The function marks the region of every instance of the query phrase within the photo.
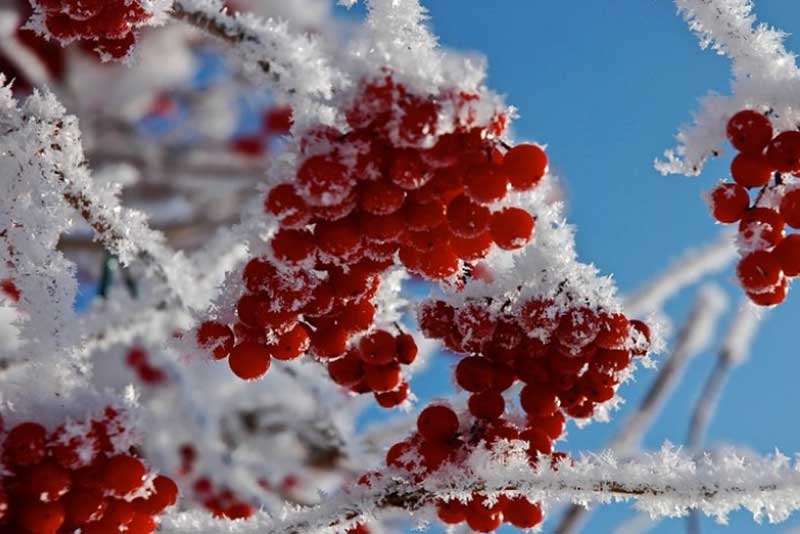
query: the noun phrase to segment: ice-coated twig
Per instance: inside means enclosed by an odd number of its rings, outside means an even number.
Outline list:
[[[287,94],[302,94],[326,98],[330,97],[334,88],[335,69],[331,65],[329,59],[322,52],[320,43],[310,35],[292,33],[286,23],[269,19],[265,20],[248,13],[229,13],[222,2],[217,0],[176,0],[171,11],[173,18],[183,21],[231,44],[235,53],[241,56],[246,68],[251,68],[262,74],[280,91]]]
[[[727,300],[721,289],[712,285],[705,285],[699,290],[693,308],[680,333],[669,356],[650,387],[641,403],[630,417],[622,423],[619,429],[609,442],[609,449],[618,454],[625,456],[635,449],[650,426],[660,412],[661,407],[679,380],[689,361],[706,347],[713,336],[717,321],[727,305]],[[588,509],[579,505],[573,505],[565,513],[554,532],[561,534],[575,533],[588,516]]]
[[[475,491],[495,498],[504,495],[526,495],[529,499],[549,504],[571,502],[585,504],[618,501],[633,501],[636,508],[654,517],[683,517],[693,508],[722,522],[732,510],[745,509],[751,512],[755,520],[781,521],[800,508],[800,472],[797,465],[781,454],[763,457],[751,456],[735,451],[727,451],[695,457],[668,445],[658,452],[620,460],[612,453],[590,454],[562,462],[553,468],[545,461],[538,470],[531,469],[522,442],[513,442],[498,455],[479,448],[468,460],[468,465],[444,471],[419,483],[396,473],[387,473],[381,480],[374,480],[371,487],[359,486],[329,497],[318,506],[287,511],[283,517],[271,519],[263,512],[244,522],[222,522],[200,513],[172,513],[162,522],[161,531],[166,534],[261,533],[280,534],[343,533],[357,522],[373,517],[383,511],[398,508],[408,511],[417,511],[435,503],[439,499],[468,499]]]
[[[717,239],[699,248],[687,251],[678,259],[674,261],[660,274],[633,293],[625,298],[624,305],[626,312],[632,316],[644,316],[659,311],[665,302],[676,293],[707,275],[721,270],[728,266],[737,256],[733,237],[730,232],[724,231]]]
[[[725,122],[738,110],[751,107],[770,112],[770,118],[778,130],[795,129],[798,118],[800,75],[794,56],[783,45],[784,33],[764,24],[757,24],[751,0],[676,0],[678,11],[698,37],[702,48],[710,48],[732,60],[733,81],[730,96],[710,95],[705,98],[692,126],[681,129],[677,136],[678,147],[665,153],[665,161],[656,161],[656,168],[665,174],[672,173],[691,175],[699,175],[707,158],[720,154],[725,140]]]
[[[686,444],[689,451],[696,451],[701,447],[707,430],[717,406],[721,392],[727,380],[734,368],[747,358],[752,340],[763,317],[763,313],[756,309],[749,299],[745,299],[741,304],[729,326],[720,348],[716,362],[702,389],[694,407],[690,421]],[[691,512],[687,519],[687,534],[700,534],[701,530],[699,515],[695,512]]]

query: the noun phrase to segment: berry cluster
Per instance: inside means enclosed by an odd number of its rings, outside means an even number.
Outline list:
[[[198,501],[202,502],[203,506],[216,517],[231,519],[245,519],[251,516],[256,512],[253,506],[237,497],[235,493],[230,489],[226,487],[215,488],[211,480],[205,477],[196,480],[193,486],[194,491]]]
[[[134,370],[141,381],[146,384],[153,385],[159,385],[167,382],[167,376],[162,370],[150,364],[148,353],[139,347],[134,347],[128,351],[125,361],[127,366]]]
[[[552,429],[542,429],[534,424],[522,429],[502,418],[491,421],[480,421],[476,424],[462,425],[456,413],[445,405],[435,404],[423,409],[417,420],[417,432],[407,439],[392,446],[387,453],[386,465],[410,472],[418,477],[424,477],[448,464],[458,466],[467,458],[471,449],[480,445],[492,449],[499,440],[520,440],[527,443],[530,463],[535,466],[540,459],[540,455],[551,455],[549,459],[555,465],[566,456],[562,453],[554,453],[550,439]],[[455,500],[437,502],[438,517],[446,524],[453,525],[465,522],[473,530],[480,532],[493,532],[504,522],[523,529],[533,528],[542,521],[542,513],[538,504],[529,502],[525,497],[500,498],[497,503],[489,505],[484,497],[476,494],[467,504]],[[563,430],[563,417],[560,424]]]
[[[231,147],[233,151],[243,156],[256,158],[263,156],[266,152],[271,140],[289,133],[292,122],[292,111],[290,107],[286,106],[278,106],[267,109],[263,112],[262,119],[262,126],[261,131],[248,135],[242,135],[235,138],[231,141]]]
[[[356,393],[364,393],[373,392],[379,405],[386,408],[398,406],[407,399],[409,392],[409,385],[402,380],[401,365],[410,365],[416,358],[418,350],[415,341],[411,335],[404,333],[395,336],[384,330],[377,330],[361,338],[359,344],[350,348],[344,356],[328,362],[328,369],[331,379],[338,384],[349,388]]]
[[[469,302],[457,309],[441,301],[428,301],[420,307],[419,322],[425,336],[442,340],[451,351],[470,354],[460,361],[455,370],[455,381],[464,390],[470,392],[469,411],[476,419],[490,421],[500,419],[507,408],[503,393],[519,380],[525,384],[520,393],[520,403],[534,427],[552,429],[551,440],[561,436],[565,415],[580,419],[591,417],[597,405],[613,398],[620,373],[630,365],[632,355],[643,355],[647,353],[649,342],[649,327],[640,321],[630,321],[623,314],[595,311],[588,307],[574,307],[564,310],[557,307],[552,299],[527,299],[514,311],[494,313],[486,302]]]
[[[42,425],[31,421],[18,424],[7,433],[2,443],[2,465],[4,474],[0,486],[0,532],[35,534],[70,534],[76,532],[83,534],[151,534],[157,527],[154,517],[176,502],[178,490],[173,480],[163,476],[151,477],[144,463],[134,455],[115,451],[111,438],[123,431],[117,412],[109,407],[102,418],[90,421],[86,435],[66,434],[64,426],[49,434]]]
[[[535,187],[546,173],[547,157],[542,149],[532,144],[505,149],[496,139],[505,128],[506,115],[493,109],[485,127],[476,125],[478,95],[439,95],[423,98],[411,94],[389,76],[380,81],[364,84],[346,115],[349,131],[345,132],[328,127],[310,128],[299,140],[300,159],[291,180],[273,186],[265,199],[265,210],[279,219],[280,227],[270,240],[268,255],[251,259],[242,273],[247,292],[238,299],[236,324],[205,322],[197,331],[197,342],[219,359],[227,358],[234,373],[245,379],[256,379],[268,371],[272,357],[289,361],[307,352],[328,363],[333,380],[359,393],[374,392],[381,406],[396,406],[408,397],[408,385],[403,380],[399,365],[410,363],[417,353],[412,337],[379,330],[366,335],[373,327],[376,312],[374,298],[380,286],[380,275],[396,263],[396,259],[411,271],[432,280],[461,283],[462,266],[486,256],[494,245],[507,251],[521,248],[532,239],[535,220],[526,210],[499,205],[511,189],[525,191]],[[444,116],[455,117],[447,129],[442,123]],[[355,346],[358,336],[366,336]]]
[[[136,41],[135,30],[147,22],[152,17],[138,0],[32,0],[36,7],[44,17],[44,25],[49,36],[64,44],[77,40],[81,41],[83,46],[97,53],[104,58],[122,59],[128,56]]]
[[[714,218],[721,223],[739,223],[738,243],[742,257],[737,267],[738,280],[753,303],[764,306],[778,305],[787,297],[788,278],[800,275],[800,234],[784,235],[785,225],[800,230],[800,188],[795,175],[800,172],[800,131],[785,131],[774,136],[773,127],[768,117],[753,110],[744,110],[735,114],[727,124],[727,137],[738,152],[731,165],[732,182],[723,182],[716,186],[708,196],[710,207]],[[750,190],[760,188],[754,200],[751,200]]]

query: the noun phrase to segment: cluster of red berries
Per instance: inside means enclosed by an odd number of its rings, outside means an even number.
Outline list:
[[[150,364],[148,353],[139,347],[134,347],[128,351],[125,361],[127,366],[134,370],[141,381],[146,384],[153,385],[164,384],[167,380],[167,375],[160,369]]]
[[[295,264],[314,257],[353,264],[360,256],[381,261],[394,258],[396,252],[407,269],[433,280],[446,280],[460,273],[462,262],[483,259],[494,244],[507,251],[521,248],[532,238],[535,220],[530,214],[520,208],[502,207],[493,212],[490,205],[500,202],[511,189],[526,191],[536,186],[547,170],[547,157],[541,147],[522,144],[503,153],[495,137],[506,124],[502,115],[487,128],[460,124],[454,132],[437,136],[439,110],[454,97],[446,96],[424,99],[409,94],[390,77],[365,85],[347,117],[351,130],[345,133],[331,128],[309,130],[300,142],[302,160],[294,180],[274,186],[267,197],[266,209],[281,220],[281,228],[273,240],[273,250],[278,258]],[[422,140],[436,136],[432,148],[421,148]],[[472,101],[463,95],[455,100],[464,105]]]
[[[580,419],[591,417],[597,405],[613,398],[620,373],[630,365],[632,355],[644,355],[648,351],[650,331],[646,324],[638,320],[629,321],[624,314],[596,311],[588,307],[574,307],[564,310],[558,308],[553,299],[528,299],[514,312],[493,313],[485,302],[469,302],[457,309],[441,301],[428,301],[420,307],[419,322],[425,336],[442,340],[451,351],[470,354],[460,361],[455,370],[455,381],[464,390],[470,392],[469,411],[476,419],[492,421],[502,417],[507,407],[503,393],[519,380],[525,384],[520,393],[520,404],[534,426],[552,429],[552,439],[558,438],[563,430],[565,415]]]
[[[197,500],[201,502],[206,509],[214,515],[214,517],[232,519],[245,519],[251,517],[255,512],[254,506],[242,500],[230,489],[226,487],[215,487],[211,480],[205,477],[196,480],[193,487]]]
[[[553,452],[551,438],[554,431],[550,428],[541,428],[538,424],[529,422],[527,428],[521,429],[501,417],[491,421],[479,421],[475,424],[462,425],[456,413],[445,405],[435,404],[423,409],[417,420],[417,430],[411,437],[392,446],[387,453],[386,465],[407,471],[417,477],[424,477],[447,465],[459,466],[468,456],[470,451],[479,445],[492,449],[499,440],[519,440],[527,443],[530,463],[535,466],[542,455],[549,455],[549,461],[555,466],[567,455]],[[473,530],[480,532],[493,532],[504,522],[523,529],[531,529],[542,521],[542,513],[539,505],[521,497],[511,498],[503,497],[491,506],[484,497],[477,494],[466,504],[456,500],[437,502],[438,517],[446,524],[453,525],[465,522]]]
[[[738,151],[731,165],[732,182],[722,182],[709,193],[709,202],[714,219],[722,223],[739,223],[738,244],[743,257],[737,267],[738,279],[752,302],[763,306],[777,305],[785,300],[788,289],[788,278],[800,275],[800,234],[784,235],[785,225],[800,230],[800,190],[796,178],[800,170],[800,131],[785,131],[774,136],[773,126],[767,116],[752,110],[744,110],[735,114],[727,123],[727,134],[731,143]],[[761,188],[752,202],[750,189]]]
[[[0,533],[51,534],[114,534],[151,534],[157,527],[154,517],[176,502],[178,490],[172,479],[158,475],[148,484],[148,470],[144,463],[134,455],[115,451],[111,439],[123,430],[116,411],[108,407],[103,418],[91,421],[87,435],[67,435],[63,426],[51,434],[41,425],[34,422],[25,422],[17,425],[7,432],[2,443],[2,460],[3,474],[0,486]]]
[[[109,57],[115,59],[124,59],[136,43],[135,30],[147,22],[151,16],[138,0],[32,0],[44,17],[44,25],[49,35],[64,44],[77,40],[81,41],[83,46],[96,52],[102,57]]]
[[[278,106],[267,109],[263,112],[262,119],[262,126],[261,131],[248,135],[238,136],[231,141],[231,147],[233,151],[241,155],[255,158],[263,156],[266,152],[271,140],[277,137],[285,135],[289,133],[292,122],[292,109],[288,106]]]
[[[357,346],[351,347],[344,356],[328,361],[328,370],[332,380],[356,393],[366,393],[373,392],[379,405],[386,408],[398,406],[407,399],[409,392],[409,384],[402,379],[401,365],[410,365],[416,358],[418,350],[415,340],[410,334],[402,333],[396,336],[385,330],[377,330],[361,338]]]

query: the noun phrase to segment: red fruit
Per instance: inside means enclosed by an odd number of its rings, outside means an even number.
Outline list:
[[[138,459],[128,455],[117,455],[108,459],[103,469],[102,476],[103,485],[113,493],[119,496],[123,496],[139,488],[143,484],[146,473],[146,469],[143,463]]]
[[[267,326],[269,322],[273,322],[270,316],[272,313],[270,309],[272,302],[268,295],[264,293],[258,294],[246,294],[241,297],[237,304],[237,314],[240,321],[250,328],[257,330],[264,330]]]
[[[454,449],[453,444],[439,441],[426,440],[419,444],[418,451],[422,459],[422,464],[425,468],[427,472],[433,472],[437,470],[444,464],[448,462],[453,456]]]
[[[494,241],[490,232],[486,231],[476,236],[466,238],[453,234],[450,237],[450,246],[455,255],[459,258],[466,261],[472,261],[484,258],[489,252]]]
[[[530,240],[534,230],[535,222],[534,218],[526,211],[518,208],[506,208],[501,211],[493,213],[490,220],[490,230],[492,238],[501,249],[508,250],[516,250],[526,245]]]
[[[113,59],[121,60],[128,56],[136,42],[136,37],[134,31],[129,31],[122,36],[111,38],[102,38],[92,41],[82,41],[94,52],[102,59],[109,57]]]
[[[769,119],[762,114],[752,110],[742,110],[735,114],[727,123],[727,136],[733,146],[741,152],[748,153],[758,153],[762,151],[772,139],[773,131],[772,125]]]
[[[448,204],[447,211],[447,219],[451,232],[461,237],[474,237],[484,232],[488,228],[491,215],[489,209],[474,202],[465,195],[459,195]]]
[[[52,461],[46,461],[30,468],[25,474],[22,483],[24,493],[44,502],[52,502],[57,500],[63,495],[68,492],[71,486],[71,479],[69,471]]]
[[[788,289],[788,283],[786,278],[782,278],[780,283],[766,291],[759,293],[748,292],[747,295],[755,304],[762,306],[773,306],[782,303],[786,297]]]
[[[491,339],[495,331],[496,324],[490,311],[482,305],[474,303],[470,303],[458,309],[455,315],[455,324],[463,336],[463,342],[465,347],[477,350],[481,347],[481,345]]]
[[[136,513],[131,521],[126,526],[125,534],[151,534],[156,531],[158,526],[154,519],[149,515],[141,513]]]
[[[433,101],[414,98],[407,102],[402,103],[403,113],[400,122],[399,134],[406,142],[415,143],[422,139],[426,135],[435,135],[438,112],[438,105]]]
[[[340,327],[346,334],[361,332],[367,330],[373,323],[376,310],[373,304],[368,299],[370,296],[358,302],[347,306],[339,316],[337,320]]]
[[[347,218],[330,222],[318,223],[314,231],[317,243],[321,251],[326,253],[333,257],[342,258],[348,257],[357,251],[361,242],[361,233],[358,224],[351,218]]]
[[[593,363],[599,370],[614,371],[620,371],[626,368],[630,363],[631,356],[629,351],[625,350],[620,350],[600,349],[594,354]]]
[[[360,382],[364,377],[364,361],[352,351],[347,353],[344,357],[333,360],[328,363],[328,371],[332,380],[338,384],[344,386],[351,386]]]
[[[484,497],[474,497],[467,506],[466,521],[468,526],[472,529],[478,532],[488,533],[496,530],[502,523],[503,514],[498,505],[488,508],[484,503]]]
[[[643,322],[638,320],[630,321],[631,332],[633,336],[634,345],[631,349],[631,353],[635,355],[642,356],[648,353],[651,340],[651,335],[649,326]]]
[[[443,405],[432,405],[424,409],[419,415],[417,421],[417,429],[421,436],[427,440],[444,442],[453,438],[457,435],[459,427],[459,422],[456,413],[448,407]]]
[[[599,347],[613,349],[623,347],[627,341],[629,334],[630,323],[625,315],[620,313],[613,314],[600,314],[599,321],[600,330],[595,340],[595,344]]]
[[[749,206],[750,199],[746,189],[740,185],[735,183],[720,183],[711,192],[708,198],[710,207],[712,214],[716,220],[722,223],[731,223],[740,220]]]
[[[370,389],[375,392],[387,392],[393,390],[399,386],[402,380],[400,365],[396,363],[391,363],[383,365],[375,365],[367,364],[365,367],[365,374],[366,382]]]
[[[373,215],[365,211],[360,214],[360,223],[362,231],[368,240],[380,243],[385,243],[397,240],[406,230],[406,223],[402,214],[398,211],[385,215]]]
[[[238,137],[231,142],[231,149],[235,152],[243,156],[250,157],[259,157],[265,154],[265,148],[264,141],[259,135],[253,135],[251,136],[244,136]]]
[[[536,416],[529,419],[529,427],[539,428],[553,440],[557,439],[563,435],[565,427],[565,416],[559,411],[555,411],[552,415],[546,416]]]
[[[446,524],[451,525],[456,525],[466,521],[466,516],[467,506],[454,498],[448,501],[439,501],[437,504],[437,514],[439,519]]]
[[[489,390],[483,392],[471,394],[468,403],[470,413],[478,419],[493,420],[500,418],[504,412],[505,406],[505,401],[501,393]]]
[[[518,319],[520,326],[527,335],[533,338],[537,338],[543,340],[547,340],[555,330],[559,324],[559,318],[558,311],[552,299],[533,299],[525,302],[519,312]]]
[[[544,417],[553,415],[558,409],[557,397],[555,393],[543,386],[529,384],[524,387],[520,393],[520,402],[523,409],[528,415],[536,417]]]
[[[43,459],[45,454],[46,434],[45,428],[37,423],[26,422],[17,425],[9,432],[5,439],[3,446],[3,459],[8,465],[27,466],[38,463]]]
[[[421,157],[418,151],[411,149],[402,149],[394,151],[394,158],[389,169],[389,175],[393,183],[405,190],[414,190],[419,188],[426,184],[433,176],[431,171]]]
[[[196,338],[199,345],[203,348],[211,352],[214,358],[218,360],[226,358],[233,347],[234,343],[234,334],[230,327],[221,323],[214,321],[206,321],[200,325],[197,331]]]
[[[308,202],[315,206],[328,206],[337,204],[345,200],[353,186],[353,182],[346,169],[340,162],[328,156],[318,155],[306,159],[298,170],[297,179],[302,188]]]
[[[506,195],[508,184],[508,179],[504,171],[500,167],[490,164],[480,166],[472,167],[466,174],[463,181],[466,194],[474,201],[482,203],[491,203],[501,199]]]
[[[469,356],[461,360],[457,366],[455,372],[455,378],[458,385],[465,390],[475,394],[490,389],[493,384],[493,367],[491,362],[485,358],[477,356]]]
[[[409,385],[403,381],[398,388],[392,391],[375,393],[375,399],[381,407],[388,408],[392,408],[400,405],[408,398],[409,392]]]
[[[315,250],[315,244],[311,231],[282,228],[273,236],[271,243],[272,250],[276,258],[287,263],[298,263],[312,256]]]
[[[159,474],[153,481],[153,493],[145,499],[138,498],[133,501],[134,506],[137,511],[151,515],[155,515],[159,514],[165,509],[173,505],[177,502],[178,492],[178,488],[173,480],[165,476]]]
[[[741,153],[734,158],[731,165],[731,173],[735,181],[742,186],[749,188],[760,187],[766,185],[772,177],[773,168],[765,156],[759,153],[755,154]]]
[[[800,132],[796,131],[787,131],[781,133],[772,140],[767,147],[766,156],[771,166],[779,172],[792,172],[800,170]]]
[[[239,377],[245,380],[251,380],[259,378],[268,372],[271,362],[271,357],[269,349],[264,345],[248,341],[244,341],[234,347],[231,351],[229,358],[229,364],[232,371]]]
[[[78,526],[84,523],[99,520],[103,515],[107,506],[103,494],[99,489],[74,489],[64,496],[61,500],[65,513],[65,524],[71,526]]]
[[[522,496],[518,496],[508,500],[504,509],[504,517],[505,521],[520,529],[530,529],[536,526],[542,522],[543,516],[540,505],[532,503]]]
[[[312,352],[319,358],[325,359],[337,357],[345,353],[349,339],[349,333],[340,328],[332,327],[322,327],[311,334],[311,340],[310,344]]]
[[[25,531],[35,534],[54,534],[63,525],[65,516],[63,507],[60,502],[45,502],[29,501],[22,505],[16,515],[16,519],[17,525]]]
[[[410,468],[410,464],[400,459],[411,451],[413,447],[411,443],[404,441],[395,444],[387,450],[386,459],[386,464],[389,466],[405,469]]]
[[[387,364],[395,361],[397,354],[397,344],[395,338],[389,332],[382,330],[378,330],[361,339],[359,346],[360,351],[359,355],[367,364],[378,365]]]
[[[290,330],[279,337],[277,344],[271,347],[273,357],[280,360],[291,360],[297,358],[308,350],[310,343],[309,335],[307,330],[303,325],[297,324]]]
[[[528,453],[530,456],[535,458],[539,453],[547,455],[552,453],[553,449],[551,438],[542,430],[537,428],[528,428],[520,433],[520,439],[529,443]]]
[[[380,180],[372,182],[364,182],[360,185],[358,203],[361,209],[367,213],[375,215],[388,215],[397,212],[402,206],[405,200],[406,192],[395,184],[384,180]]]
[[[442,339],[447,335],[454,324],[455,310],[453,307],[442,301],[428,301],[420,304],[418,315],[418,322],[423,333],[426,337],[436,339]]]
[[[279,134],[284,134],[289,132],[293,121],[292,116],[292,110],[290,106],[280,106],[269,109],[263,116],[263,125],[265,130],[270,133]]]
[[[800,229],[800,187],[786,192],[780,202],[780,215],[791,228]]]
[[[279,219],[284,227],[298,227],[307,223],[311,217],[311,213],[308,206],[292,184],[281,184],[272,188],[267,197],[265,204],[265,208]]]
[[[529,190],[537,185],[546,172],[548,164],[548,159],[546,154],[543,149],[538,146],[530,144],[521,144],[514,147],[507,152],[503,161],[503,167],[508,176],[511,186],[517,190]]]
[[[132,504],[124,500],[118,499],[109,499],[107,508],[102,518],[98,523],[94,530],[89,530],[90,534],[93,534],[101,532],[106,533],[123,533],[126,526],[132,522],[136,514],[136,510]]]
[[[280,276],[275,266],[265,259],[261,258],[254,258],[248,262],[243,271],[243,280],[248,291],[255,293],[267,289],[276,284],[277,280],[279,280]]]
[[[19,302],[21,295],[20,291],[14,282],[10,279],[3,279],[0,283],[0,291],[4,294],[13,302]]]
[[[556,334],[560,343],[572,350],[579,350],[593,342],[599,333],[600,329],[600,325],[596,313],[590,309],[585,307],[573,308],[563,315],[559,322]]]
[[[426,278],[433,280],[444,280],[453,276],[459,272],[460,263],[458,258],[448,244],[443,246],[434,248],[423,254],[418,266],[417,271]]]
[[[755,251],[744,257],[739,263],[737,267],[737,274],[740,282],[747,292],[759,293],[768,291],[779,283],[781,278],[781,266],[774,254],[764,251]]]
[[[418,348],[416,342],[410,334],[403,333],[396,337],[397,353],[397,360],[404,365],[408,365],[414,362],[418,353]]]
[[[800,274],[800,234],[794,234],[786,237],[777,245],[773,252],[774,257],[778,260],[783,271],[786,276],[793,277]]]
[[[410,203],[406,205],[405,212],[405,218],[408,228],[412,231],[423,231],[430,230],[439,226],[445,221],[445,205],[435,202],[431,202],[426,204]]]

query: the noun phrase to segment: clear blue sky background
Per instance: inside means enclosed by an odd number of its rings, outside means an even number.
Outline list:
[[[701,49],[669,0],[508,0],[504,1],[428,0],[433,26],[445,47],[482,52],[489,60],[489,84],[520,109],[521,118],[515,123],[516,136],[548,144],[553,168],[563,177],[569,192],[569,219],[578,226],[578,248],[582,259],[614,275],[622,291],[634,290],[687,248],[711,240],[719,231],[708,215],[700,194],[727,173],[727,160],[710,165],[700,178],[663,177],[653,169],[652,161],[671,145],[677,126],[689,120],[699,98],[711,90],[726,93],[729,86],[729,61]],[[800,288],[795,287],[785,304],[770,314],[757,339],[751,359],[732,376],[708,435],[709,445],[732,443],[766,454],[777,448],[790,455],[800,450],[800,437],[794,417],[800,396],[797,386],[800,372],[795,335],[800,309]],[[649,449],[658,448],[666,439],[679,444],[685,439],[688,417],[698,389],[715,359],[713,349],[696,359],[644,442]],[[571,426],[568,440],[562,447],[572,451],[602,449],[615,425],[639,400],[655,374],[645,369],[621,391],[628,404],[611,424],[595,424],[581,431]],[[800,3],[788,0],[758,1],[759,18],[786,31],[800,33]],[[776,526],[758,526],[746,513],[738,513],[726,528],[704,520],[704,533],[786,532],[800,523],[800,516]],[[441,357],[432,372],[415,380],[414,389],[423,399],[452,391],[445,370],[452,361]],[[591,534],[609,533],[632,513],[629,505],[613,505],[600,510],[583,532]],[[667,310],[677,324],[686,316],[696,288],[691,288],[670,302]],[[734,273],[729,270],[715,279],[727,289],[734,305],[741,293],[730,281]],[[683,519],[665,521],[652,531],[658,534],[684,532]],[[789,37],[788,47],[800,52],[800,38]],[[544,532],[552,532],[552,520]],[[358,10],[346,16],[361,16]]]

